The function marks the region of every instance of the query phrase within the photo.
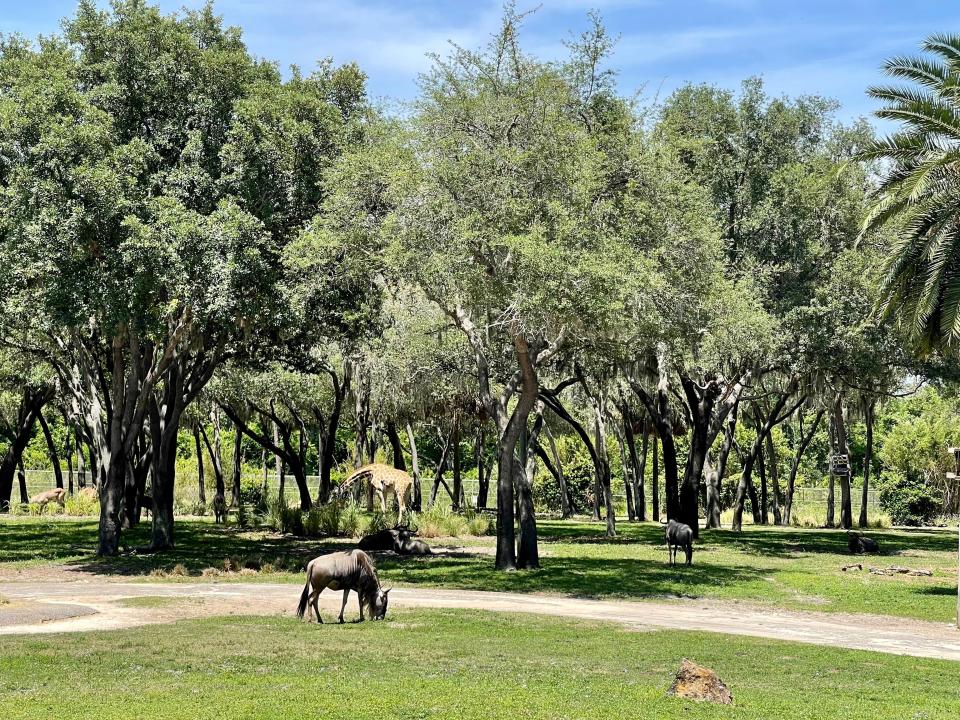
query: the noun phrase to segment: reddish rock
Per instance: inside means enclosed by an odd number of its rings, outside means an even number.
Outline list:
[[[728,687],[722,682],[714,671],[693,662],[688,659],[684,658],[668,694],[674,696],[723,704],[732,704],[734,698]]]

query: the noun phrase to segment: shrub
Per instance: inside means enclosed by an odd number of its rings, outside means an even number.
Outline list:
[[[476,536],[484,536],[494,534],[495,530],[495,522],[493,516],[485,513],[478,513],[471,511],[464,513],[467,520],[467,530],[468,534]]]
[[[469,524],[467,519],[462,515],[453,512],[447,507],[436,504],[411,518],[411,526],[415,526],[418,534],[423,537],[433,538],[438,537],[457,536],[469,534]]]
[[[252,519],[248,509],[248,504],[241,497],[238,503],[236,515],[236,525],[240,528],[247,528],[251,526]]]
[[[349,537],[358,537],[362,535],[367,524],[360,508],[357,504],[352,503],[340,511],[339,528],[339,533]]]
[[[882,508],[890,515],[891,521],[894,525],[918,526],[929,524],[940,509],[940,503],[932,494],[919,474],[905,474],[894,471],[885,471],[881,476],[879,501]]]
[[[84,495],[74,495],[66,498],[64,511],[67,516],[80,516],[99,515],[100,509],[99,500],[95,497],[91,497]]]
[[[375,511],[371,517],[363,535],[369,535],[392,527],[388,520],[388,516],[379,511]]]
[[[269,503],[266,518],[267,525],[276,531],[287,534],[304,535],[304,517],[302,512],[297,508],[293,508],[278,500],[274,500]]]
[[[262,514],[268,510],[268,503],[263,491],[262,481],[258,478],[252,477],[241,477],[240,502],[245,504],[255,513]]]

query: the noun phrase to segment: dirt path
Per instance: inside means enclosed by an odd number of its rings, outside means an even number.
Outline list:
[[[960,631],[951,625],[880,616],[790,612],[762,609],[747,605],[706,601],[657,602],[583,599],[560,596],[417,588],[396,588],[391,595],[393,608],[459,608],[506,612],[521,612],[589,620],[610,621],[640,629],[681,629],[740,635],[960,661]],[[0,615],[0,635],[87,631],[122,628],[199,616],[238,614],[292,615],[301,588],[289,584],[199,583],[138,583],[85,580],[71,583],[0,582],[0,593],[21,608],[39,602],[36,618],[20,616],[20,622],[7,622]],[[42,609],[55,605],[84,606],[96,613],[58,619],[63,614],[46,617]],[[335,619],[342,595],[338,592],[322,594],[321,611],[328,621]],[[358,611],[353,595],[346,611],[351,619]],[[168,598],[150,602],[147,607],[129,598]]]

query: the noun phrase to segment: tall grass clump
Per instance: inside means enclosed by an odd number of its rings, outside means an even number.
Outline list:
[[[412,518],[411,525],[416,527],[417,532],[420,536],[429,538],[442,537],[454,537],[469,534],[469,524],[467,518],[450,510],[449,507],[443,507],[438,504],[434,504]]]

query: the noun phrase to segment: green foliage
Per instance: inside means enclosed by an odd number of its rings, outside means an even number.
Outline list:
[[[903,474],[896,471],[885,471],[881,476],[879,484],[881,506],[890,516],[892,522],[896,525],[917,526],[928,525],[941,508],[941,502],[930,493],[930,489],[919,473]]]
[[[960,53],[960,37],[953,35],[932,35],[923,44],[925,56],[891,58],[885,65],[885,72],[899,84],[869,88],[869,93],[884,104],[875,114],[882,119],[901,124],[898,132],[871,144],[861,155],[864,159],[889,161],[881,170],[883,176],[864,226],[865,231],[888,227],[896,237],[888,244],[880,307],[886,315],[896,315],[924,349],[952,346],[960,337],[960,275],[957,271],[958,222],[957,201],[960,189],[955,171],[957,152],[955,141],[960,135],[960,106],[955,89],[960,78],[957,58]]]
[[[240,498],[240,502],[246,505],[253,513],[261,513],[265,511],[267,507],[267,502],[263,490],[263,485],[259,478],[253,477],[241,477]]]

